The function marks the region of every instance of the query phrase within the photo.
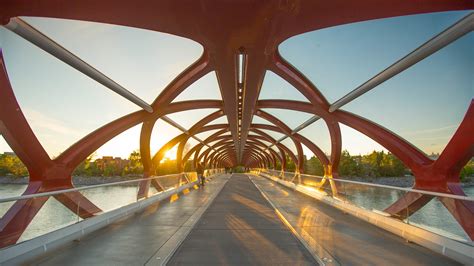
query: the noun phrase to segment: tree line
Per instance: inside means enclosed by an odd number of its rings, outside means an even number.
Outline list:
[[[399,177],[412,174],[410,170],[395,156],[389,152],[379,151],[373,151],[372,153],[365,155],[352,155],[346,150],[342,151],[338,172],[340,177],[348,178],[355,177],[371,178],[384,177]],[[313,175],[324,176],[324,168],[320,161],[314,155],[308,159],[305,156],[304,173]],[[460,176],[462,181],[465,181],[474,176],[474,159],[473,157],[462,170]],[[295,163],[287,155],[286,159],[287,167],[287,171],[291,172],[295,171],[296,167]],[[278,161],[276,169],[280,170],[281,166]]]
[[[373,178],[380,177],[398,177],[411,174],[409,170],[399,159],[389,152],[379,151],[375,151],[366,155],[351,155],[347,150],[343,150],[341,156],[339,170],[339,176],[344,177],[369,177]],[[141,176],[143,173],[143,167],[139,151],[134,151],[129,156],[126,164],[119,164],[111,163],[103,165],[99,165],[97,160],[93,161],[93,155],[84,160],[74,171],[72,175],[81,176]],[[28,175],[28,171],[19,158],[13,154],[0,154],[0,176],[15,176],[19,177]],[[324,175],[324,169],[322,164],[317,158],[313,156],[307,159],[305,155],[304,169],[304,173],[321,176]],[[176,160],[164,159],[156,171],[155,175],[162,175],[178,173],[178,169],[176,164]],[[474,176],[474,159],[471,159],[461,172],[461,180],[466,180],[470,177]],[[287,171],[291,172],[295,171],[295,164],[287,155]],[[185,166],[185,171],[194,171],[193,165],[193,161],[188,161]],[[278,161],[275,169],[281,169],[281,165]]]
[[[91,156],[84,161],[77,167],[73,173],[73,175],[78,176],[139,176],[143,175],[144,170],[139,151],[133,151],[130,155],[128,159],[126,164],[107,164],[101,168],[96,161],[92,161]],[[163,175],[174,174],[179,173],[176,160],[164,159],[160,164],[156,171],[153,175]],[[194,171],[192,161],[188,161],[185,165],[184,171]]]

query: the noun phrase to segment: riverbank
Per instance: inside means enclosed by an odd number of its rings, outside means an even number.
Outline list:
[[[80,186],[84,186],[109,183],[125,181],[144,178],[140,175],[135,176],[124,176],[126,177],[118,176],[107,177],[95,176],[90,177],[88,176],[73,176],[73,184]],[[8,176],[4,177],[0,177],[0,184],[28,184],[28,177],[13,177]],[[134,185],[134,183],[131,184]]]
[[[410,176],[406,177],[379,177],[375,178],[349,177],[340,177],[341,179],[345,179],[354,181],[379,184],[391,186],[402,187],[412,187],[414,182],[414,177]],[[90,177],[88,176],[73,176],[73,183],[78,186],[84,186],[117,182],[125,181],[142,178],[142,175],[137,175],[133,176],[124,176],[126,177],[118,176],[109,177],[95,176]],[[13,177],[8,176],[4,177],[0,177],[0,184],[28,184],[28,177]],[[469,187],[474,186],[474,178],[471,178],[468,182],[462,183],[462,187]]]
[[[365,178],[359,177],[339,177],[342,179],[361,182],[372,183],[391,186],[400,187],[412,187],[414,183],[414,177],[412,176],[406,176],[402,177],[378,177],[374,178],[366,177]],[[474,178],[471,177],[469,181],[460,184],[464,187],[469,187],[474,186]]]
[[[402,187],[412,187],[414,183],[414,177],[409,176],[411,177],[384,177],[372,178],[368,177],[364,178],[360,177],[339,177],[342,179],[361,182],[378,184],[391,186]]]

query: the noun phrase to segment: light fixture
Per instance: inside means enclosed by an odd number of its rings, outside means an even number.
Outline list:
[[[238,56],[238,83],[241,84],[243,83],[244,75],[244,55],[243,53],[239,53]]]

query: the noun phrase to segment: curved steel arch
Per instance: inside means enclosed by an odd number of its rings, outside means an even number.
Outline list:
[[[248,143],[260,145],[258,146],[265,148],[267,147],[264,143],[260,142],[257,140],[252,140],[254,141],[249,141]],[[221,142],[223,143],[221,145],[224,145],[229,144],[227,140],[233,138],[230,136],[225,136]],[[269,156],[266,158],[270,159],[271,155],[267,154],[264,150],[260,150]],[[204,163],[206,164],[208,160],[212,159],[212,157],[210,158],[204,159]],[[219,152],[219,150],[215,150],[214,154]],[[219,147],[220,145],[218,145],[217,142],[215,148]],[[203,154],[202,156],[207,156]],[[207,152],[209,149],[206,151]]]
[[[180,134],[161,147],[159,151],[154,155],[152,159],[155,163],[160,161],[168,150],[172,148],[179,143],[186,143],[190,137],[195,135],[206,131],[220,128],[220,126],[214,127],[209,127],[203,131],[203,127],[210,122],[224,115],[221,109],[217,111],[212,113],[208,115],[199,121],[188,130],[188,132]]]
[[[242,161],[241,155],[247,142],[251,121],[258,104],[257,100],[266,70],[270,70],[290,83],[310,101],[312,112],[319,115],[327,124],[331,139],[330,175],[336,177],[341,150],[341,136],[339,123],[343,123],[365,134],[390,150],[414,171],[417,188],[463,195],[459,182],[459,172],[468,159],[474,155],[472,122],[474,118],[472,101],[464,119],[438,160],[432,161],[404,140],[372,122],[343,111],[330,112],[328,102],[313,83],[294,67],[283,59],[278,51],[278,45],[288,38],[301,33],[342,24],[379,18],[431,12],[474,8],[472,0],[424,0],[415,4],[389,0],[382,6],[370,0],[363,0],[355,2],[310,1],[284,2],[276,5],[270,1],[247,1],[231,4],[219,1],[204,3],[198,1],[187,3],[187,8],[183,10],[181,2],[157,1],[143,1],[138,4],[125,1],[99,1],[92,6],[90,2],[78,2],[58,8],[55,0],[43,0],[34,5],[25,0],[8,0],[3,2],[0,12],[0,23],[7,24],[12,17],[31,16],[72,19],[130,26],[178,35],[196,41],[205,48],[201,57],[174,79],[160,94],[151,105],[154,111],[150,114],[140,111],[125,116],[103,126],[74,144],[54,161],[49,158],[26,121],[11,89],[2,56],[1,60],[0,87],[0,132],[28,169],[31,179],[25,194],[29,194],[72,187],[71,173],[80,162],[96,149],[115,136],[133,126],[143,122],[140,140],[140,148],[146,176],[150,174],[152,160],[149,147],[151,131],[156,120],[165,114],[161,110],[177,108],[185,103],[171,102],[190,85],[211,71],[216,71],[224,100],[213,104],[221,106],[228,118],[230,131],[234,141],[234,150],[229,152],[229,157],[235,165]],[[5,246],[14,243],[45,202],[16,202],[1,219],[0,245]],[[474,229],[468,225],[474,218],[474,207],[469,204],[444,200],[443,203],[473,239]],[[235,81],[235,55],[241,52],[253,60],[247,65],[243,85],[242,100],[238,100]],[[403,207],[417,210],[431,199],[408,193],[405,198],[386,210],[395,214]],[[81,216],[92,215],[100,210],[86,199],[81,199]],[[78,206],[77,195],[71,195],[59,200],[71,210]],[[272,15],[270,20],[252,19],[238,19],[258,17],[262,14]],[[215,30],[215,21],[220,21],[220,26],[226,29],[226,34]],[[193,149],[196,160],[203,145],[196,145]],[[283,148],[278,147],[283,158]],[[28,217],[19,223],[20,217]],[[238,106],[246,107],[239,112]],[[286,108],[294,108],[289,104]]]
[[[292,152],[292,151],[282,144],[278,144],[278,148],[280,149],[280,153],[284,153],[281,148],[283,146],[294,162],[296,163],[296,158]],[[214,134],[206,139],[204,142],[204,143],[208,143],[213,141],[217,139],[219,135],[220,135],[225,132],[221,131],[219,131]],[[270,142],[275,143],[276,141],[271,137],[263,132],[259,131],[255,132],[258,134],[263,134],[263,136],[267,138]],[[286,164],[286,160],[282,165],[285,166]],[[282,131],[277,131],[280,132]],[[195,160],[196,161],[197,157]]]
[[[181,164],[182,164],[187,161],[192,153],[198,151],[203,145],[202,143],[198,143],[189,150],[184,156],[182,155],[184,150],[184,144],[183,146],[183,150],[180,150],[180,146],[178,149],[177,158],[177,163],[181,162]],[[211,125],[203,127],[201,133],[206,131],[218,129],[222,129],[221,130],[213,134],[203,141],[203,143],[208,143],[205,141],[210,138],[219,134],[223,134],[219,132],[228,132],[228,126],[225,124],[218,124],[214,125]]]
[[[282,159],[281,164],[281,169],[282,173],[287,170],[286,169],[286,154],[296,163],[296,157],[290,149],[289,149],[284,145],[280,143],[276,143],[278,142],[272,137],[266,133],[256,128],[254,128],[259,126],[259,124],[252,124],[250,130],[251,131],[258,134],[269,141],[270,142],[278,148],[276,149],[278,149]]]

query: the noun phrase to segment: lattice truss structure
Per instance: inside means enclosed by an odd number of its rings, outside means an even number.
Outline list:
[[[4,26],[67,64],[138,105],[143,109],[122,117],[99,128],[70,147],[55,159],[50,159],[27,122],[13,92],[1,53],[0,94],[0,132],[16,154],[28,168],[30,180],[24,195],[63,189],[72,188],[71,173],[88,156],[113,137],[142,122],[140,141],[140,151],[146,177],[153,176],[167,150],[177,145],[177,163],[180,171],[184,171],[184,164],[194,155],[194,162],[204,162],[208,169],[241,165],[248,167],[272,168],[280,161],[282,172],[286,170],[286,155],[296,163],[296,178],[303,170],[303,144],[321,161],[327,178],[338,178],[338,167],[341,155],[341,123],[362,133],[380,144],[401,160],[415,175],[415,188],[464,196],[459,177],[461,169],[474,156],[474,102],[472,98],[464,118],[439,158],[435,162],[407,141],[376,123],[339,108],[473,30],[474,26],[474,14],[470,14],[373,77],[331,105],[313,83],[279,54],[278,45],[288,38],[306,32],[343,24],[388,17],[444,11],[474,9],[473,0],[434,0],[410,1],[388,0],[382,4],[372,0],[345,1],[145,1],[44,1],[9,0],[0,2],[0,21]],[[49,17],[97,22],[136,27],[181,36],[195,41],[205,47],[201,57],[181,73],[149,104],[139,98],[22,20],[19,16]],[[0,246],[6,246],[15,243],[49,197],[17,201],[0,220]],[[288,100],[258,100],[264,76],[268,69],[285,80],[307,98],[307,102]],[[172,101],[190,85],[212,71],[217,75],[222,100],[193,100],[177,102]],[[473,240],[474,206],[470,203],[446,198],[439,199]],[[388,213],[402,218],[412,215],[434,197],[410,192],[386,209]],[[90,217],[102,211],[77,191],[54,196],[65,206],[83,218]],[[159,118],[182,130],[181,134],[171,140],[151,157],[150,144],[153,127]],[[331,142],[331,152],[329,157],[314,143],[297,132],[318,120],[324,121],[329,131]],[[166,116],[177,112],[202,108],[214,108],[219,109],[188,128],[183,127]],[[294,130],[276,117],[262,109],[277,108],[308,113],[314,116]],[[159,184],[143,182],[140,187],[139,197],[145,197],[151,184],[159,188]],[[296,146],[296,153],[281,142],[288,137]],[[218,130],[205,139],[197,139],[197,133]],[[185,153],[185,146],[192,137],[199,142]],[[215,119],[227,116],[228,124],[211,124]],[[275,140],[268,131],[284,134],[283,138]],[[252,123],[254,115],[270,123]]]

